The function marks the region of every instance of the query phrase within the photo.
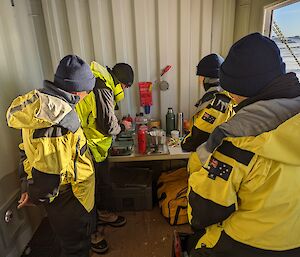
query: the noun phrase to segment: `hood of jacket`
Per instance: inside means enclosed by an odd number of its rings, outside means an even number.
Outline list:
[[[290,165],[294,165],[299,166],[300,164],[300,132],[300,114],[297,114],[292,117],[278,126],[278,127],[270,131],[261,134],[257,136],[250,137],[232,138],[228,139],[235,145],[243,149],[251,151],[260,156],[276,161]]]
[[[225,140],[231,141],[236,146],[254,153],[269,159],[293,165],[300,165],[300,160],[299,156],[300,146],[299,142],[300,138],[300,105],[300,85],[297,78],[294,73],[288,73],[276,79],[259,95],[253,98],[249,98],[240,104],[234,117],[217,127],[210,136],[207,142],[197,149],[198,153],[202,155],[201,160],[206,161],[207,157]]]
[[[300,116],[299,112],[300,108],[300,96],[292,99],[275,99],[264,101],[259,101],[245,107],[236,113],[228,122],[224,123],[215,129],[205,144],[201,146],[202,149],[203,161],[225,140],[231,141],[234,145],[243,149],[248,150],[266,158],[293,165],[300,165],[300,144],[298,143],[300,139]],[[207,154],[203,153],[206,149]]]
[[[212,99],[215,97],[215,94],[222,91],[221,87],[218,85],[213,85],[210,88],[206,89],[205,90],[205,94],[198,100],[194,106],[200,110],[201,110],[207,107]]]
[[[8,110],[6,115],[8,126],[18,129],[38,129],[50,127],[56,125],[66,128],[73,132],[74,132],[81,126],[77,115],[74,110],[75,104],[79,101],[79,97],[57,88],[51,81],[44,81],[43,89],[33,90],[24,95],[18,97],[14,99]]]

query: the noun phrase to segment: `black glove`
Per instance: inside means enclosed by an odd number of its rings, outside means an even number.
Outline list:
[[[125,132],[126,129],[124,124],[120,124],[121,132],[119,133],[124,132]]]

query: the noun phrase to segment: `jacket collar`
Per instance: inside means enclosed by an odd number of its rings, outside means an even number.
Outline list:
[[[274,80],[266,87],[256,96],[254,97],[248,98],[240,103],[235,109],[236,112],[245,107],[256,102],[263,100],[279,99],[286,98],[288,99],[293,98],[300,96],[300,85],[295,73],[291,72],[290,72],[279,77]]]
[[[212,153],[222,142],[226,137],[234,137],[232,138],[242,137],[257,136],[263,133],[268,132],[275,129],[280,125],[286,121],[299,113],[300,107],[300,96],[290,99],[283,98],[279,99],[274,99],[263,101],[259,101],[245,107],[238,112],[228,121],[215,128],[215,129],[208,139],[205,147],[208,151]]]
[[[76,104],[80,101],[80,97],[65,91],[55,86],[52,82],[45,80],[43,86],[43,88],[38,90],[40,92],[48,95],[54,97],[56,97],[66,102],[71,106],[72,110],[67,114],[65,116],[57,125],[66,128],[72,132],[74,133],[78,130],[80,126],[80,122],[77,114],[74,109]]]
[[[61,99],[70,104],[72,108],[79,102],[80,98],[79,96],[72,94],[57,87],[53,82],[46,80],[43,83],[43,88],[41,89],[39,89],[39,91],[45,94],[51,95],[52,96],[57,97]]]
[[[195,105],[197,108],[201,109],[205,108],[208,104],[210,100],[214,98],[214,95],[222,90],[220,86],[215,84],[213,85],[211,85],[206,91],[202,98],[197,101]],[[205,85],[204,86],[205,88]]]

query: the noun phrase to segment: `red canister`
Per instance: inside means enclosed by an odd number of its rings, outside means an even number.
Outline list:
[[[138,131],[138,152],[141,154],[145,154],[147,149],[147,126],[144,125],[140,126],[140,127]]]

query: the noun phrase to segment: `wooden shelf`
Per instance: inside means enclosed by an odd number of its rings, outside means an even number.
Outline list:
[[[188,159],[190,154],[189,152],[183,152],[180,146],[178,147],[169,147],[169,153],[165,154],[147,154],[143,155],[137,154],[133,154],[126,156],[109,156],[108,158],[109,162],[113,163],[122,162],[131,162],[150,161],[167,160],[171,160]]]

